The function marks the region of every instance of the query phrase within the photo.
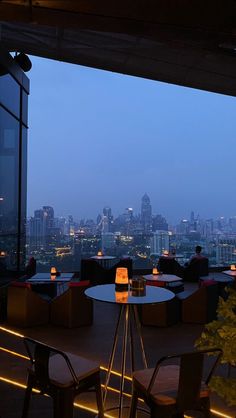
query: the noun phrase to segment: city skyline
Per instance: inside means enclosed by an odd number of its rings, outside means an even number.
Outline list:
[[[99,209],[109,205],[116,216],[130,205],[137,214],[140,207],[141,196],[146,192],[150,196],[154,212],[163,214],[172,224],[188,215],[193,209],[204,218],[227,216],[233,216],[236,205],[236,196],[233,190],[236,174],[231,160],[235,150],[235,119],[236,103],[234,98],[148,80],[32,57],[33,67],[29,74],[31,85],[31,93],[29,97],[29,142],[28,165],[28,216],[44,202],[56,208],[62,217],[69,213],[78,218],[95,218]]]
[[[140,209],[136,212],[133,207],[128,207],[124,208],[123,212],[117,214],[113,212],[113,208],[109,206],[105,206],[99,209],[97,213],[94,217],[82,217],[74,216],[70,213],[63,215],[56,210],[58,209],[51,205],[46,204],[42,204],[40,207],[34,208],[32,213],[27,215],[27,219],[34,217],[35,213],[45,207],[50,207],[53,209],[55,218],[62,218],[67,219],[72,216],[74,221],[76,222],[93,220],[96,224],[97,218],[98,217],[103,215],[104,209],[110,209],[112,215],[114,219],[125,214],[127,210],[133,210],[133,217],[141,217],[141,210],[142,208],[141,203],[140,199]],[[211,217],[205,218],[198,213],[193,210],[191,210],[189,214],[185,217],[180,217],[176,223],[171,222],[165,215],[164,213],[159,213],[153,210],[151,216],[154,217],[161,215],[167,222],[171,226],[175,226],[179,223],[183,221],[191,221],[191,217],[194,216],[194,220],[206,221],[211,220],[218,220],[223,219],[228,221],[230,219],[236,219],[236,214],[232,214],[228,216]]]

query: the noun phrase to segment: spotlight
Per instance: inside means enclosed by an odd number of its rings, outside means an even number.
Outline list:
[[[22,53],[18,53],[20,54],[15,55],[14,59],[17,63],[22,69],[24,72],[28,72],[32,67],[32,64],[29,58],[26,54],[21,52]]]

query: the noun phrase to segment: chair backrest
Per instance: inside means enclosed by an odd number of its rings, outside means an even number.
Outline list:
[[[159,259],[158,264],[158,268],[162,273],[167,274],[173,274],[178,276],[181,277],[183,276],[183,270],[182,266],[178,263],[176,259],[172,257],[168,257],[162,256]]]
[[[89,280],[91,284],[91,285],[95,285],[107,283],[108,270],[102,267],[96,260],[92,259],[81,259],[81,262],[80,277],[82,281],[86,281]]]
[[[51,384],[49,374],[49,360],[51,356],[57,355],[61,356],[63,361],[67,363],[68,368],[70,371],[75,384],[78,384],[77,378],[75,374],[71,364],[66,354],[63,352],[45,344],[30,338],[26,337],[24,339],[24,343],[32,365],[34,370],[35,377],[37,381],[38,386],[42,392],[47,393],[48,388]]]
[[[179,360],[180,369],[179,374],[179,380],[176,403],[179,414],[188,410],[193,409],[199,400],[200,391],[203,380],[207,386],[218,363],[222,354],[222,349],[215,349],[203,350],[176,355],[163,357],[158,361],[148,388],[148,393],[151,393],[152,387],[156,379],[158,380],[158,372],[163,363],[174,359]],[[211,365],[207,358],[209,354],[214,354],[215,358]]]
[[[184,274],[185,280],[189,281],[193,281],[197,282],[199,280],[200,276],[207,276],[208,274],[208,269],[209,261],[207,257],[203,257],[198,259],[197,258],[193,258],[189,265],[185,268],[185,272]]]

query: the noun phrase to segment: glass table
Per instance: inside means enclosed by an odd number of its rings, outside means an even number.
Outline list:
[[[118,304],[120,308],[115,330],[112,348],[108,365],[108,369],[105,382],[104,395],[104,408],[107,396],[107,391],[112,369],[117,346],[119,330],[122,330],[122,346],[121,369],[119,400],[118,406],[107,409],[108,410],[118,409],[119,414],[119,418],[122,417],[122,413],[124,396],[124,382],[126,367],[127,353],[128,339],[130,343],[130,346],[131,371],[134,372],[134,341],[133,328],[136,328],[137,334],[139,339],[143,363],[145,368],[147,367],[147,362],[141,332],[141,328],[137,308],[139,305],[154,304],[165,302],[174,298],[175,294],[168,290],[161,288],[150,286],[145,286],[143,291],[132,290],[116,291],[115,284],[105,284],[88,288],[85,292],[87,296],[97,301],[109,303]]]
[[[60,273],[60,275],[51,275],[49,271],[44,273],[38,273],[33,276],[29,279],[26,279],[27,283],[31,283],[32,287],[32,290],[51,299],[52,299],[61,294],[67,289],[67,283],[69,283],[73,277],[74,273]]]
[[[236,278],[236,270],[224,270],[226,271],[222,271],[222,273],[232,277]]]
[[[146,279],[148,281],[155,282],[159,283],[158,282],[164,283],[164,286],[168,284],[168,283],[172,283],[182,281],[183,279],[175,275],[171,274],[163,274],[159,273],[161,274],[153,274],[143,275],[142,277]]]

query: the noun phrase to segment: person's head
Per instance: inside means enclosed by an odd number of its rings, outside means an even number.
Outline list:
[[[202,247],[198,245],[197,245],[195,249],[195,252],[198,254],[200,254],[202,249]]]

